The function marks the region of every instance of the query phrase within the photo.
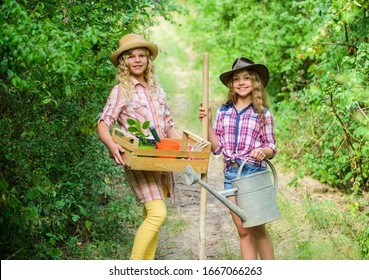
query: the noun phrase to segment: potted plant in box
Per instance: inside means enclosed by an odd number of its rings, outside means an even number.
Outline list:
[[[155,149],[156,145],[156,144],[155,140],[147,138],[151,135],[145,135],[144,130],[148,129],[150,125],[150,121],[145,121],[145,122],[141,124],[140,122],[134,119],[127,119],[127,124],[128,122],[129,126],[127,130],[135,135],[139,140],[139,144],[140,148],[148,148]]]

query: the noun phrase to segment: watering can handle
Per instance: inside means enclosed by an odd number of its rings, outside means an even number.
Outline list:
[[[278,184],[278,177],[275,169],[271,162],[267,159],[265,158],[264,160],[269,166],[272,171],[274,180],[274,184],[275,192],[277,192]],[[246,159],[241,165],[239,168],[237,175],[237,179],[241,177],[241,173],[244,166],[247,162],[249,159],[250,158],[246,158]]]

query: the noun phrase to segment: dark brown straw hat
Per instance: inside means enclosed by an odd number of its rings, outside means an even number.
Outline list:
[[[152,60],[154,60],[157,56],[159,52],[157,45],[151,42],[146,40],[143,36],[135,34],[127,34],[120,39],[119,42],[120,47],[111,55],[110,59],[112,63],[116,66],[118,66],[119,62],[118,61],[120,55],[125,51],[136,48],[142,48],[144,47],[148,49]]]
[[[232,66],[232,70],[224,73],[220,75],[220,79],[224,85],[228,87],[228,83],[229,81],[232,77],[234,73],[235,72],[241,70],[253,70],[257,72],[265,88],[267,86],[269,78],[269,73],[268,69],[265,65],[261,64],[256,64],[251,60],[245,57],[238,57],[234,62]]]

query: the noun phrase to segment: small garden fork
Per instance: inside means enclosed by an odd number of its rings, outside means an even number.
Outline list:
[[[204,140],[200,140],[202,141],[197,142],[191,147],[191,151],[200,151],[208,145],[208,142]]]

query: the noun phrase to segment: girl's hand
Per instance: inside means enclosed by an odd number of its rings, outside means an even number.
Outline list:
[[[121,154],[125,152],[125,151],[119,144],[113,143],[109,148],[111,154],[117,165],[118,164],[124,165],[124,161]]]
[[[203,103],[201,102],[200,104],[199,113],[198,117],[201,122],[207,115],[208,117],[208,139],[207,139],[211,144],[211,151],[214,152],[218,149],[219,145],[219,141],[215,133],[214,129],[212,125],[212,114],[210,105],[207,109],[203,107]]]
[[[250,157],[261,161],[265,159],[266,155],[263,151],[263,149],[261,148],[257,148],[253,150],[252,150],[250,154]]]
[[[207,112],[206,110],[203,106],[203,105],[202,101],[200,104],[199,113],[198,117],[201,122],[203,118],[207,116],[208,116],[208,122],[211,126],[212,122],[212,115],[211,108],[209,105]]]

